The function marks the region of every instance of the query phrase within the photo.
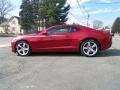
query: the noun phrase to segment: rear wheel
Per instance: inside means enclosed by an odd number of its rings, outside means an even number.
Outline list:
[[[94,40],[85,40],[81,45],[80,49],[81,53],[85,56],[92,57],[96,55],[99,51],[99,44]]]
[[[31,50],[30,46],[27,42],[23,41],[19,41],[16,46],[16,51],[19,56],[27,56],[31,54]]]

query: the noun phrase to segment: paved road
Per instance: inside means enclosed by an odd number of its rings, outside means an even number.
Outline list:
[[[19,57],[12,53],[10,47],[6,47],[0,48],[0,90],[120,90],[120,38],[116,36],[113,40],[113,45],[111,49],[102,52],[96,57],[90,58],[84,57],[78,54],[33,54],[32,56],[26,57]]]
[[[10,43],[13,38],[14,37],[0,37],[0,49],[2,47],[6,47],[10,46]]]
[[[0,37],[0,45],[6,44],[10,43],[13,38],[14,37]]]

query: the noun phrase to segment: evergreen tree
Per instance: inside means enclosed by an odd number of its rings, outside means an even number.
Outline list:
[[[22,29],[26,30],[24,31],[27,32],[32,31],[30,30],[34,28],[33,27],[37,29],[41,27],[47,27],[58,24],[63,24],[68,20],[67,16],[70,8],[70,5],[66,5],[66,0],[23,0],[22,2],[20,15],[21,19],[20,24],[21,22]]]
[[[35,24],[35,22],[34,17],[35,19],[33,9],[33,5],[31,0],[22,0],[22,4],[20,8],[21,10],[20,15],[21,19],[20,17],[20,23],[22,27],[22,29],[23,29],[25,33],[31,32],[31,31],[33,28]]]
[[[120,17],[118,17],[115,21],[112,27],[112,33],[120,33]]]
[[[31,1],[33,2],[33,9],[35,21],[35,25],[39,32],[40,28],[41,27],[45,27],[41,24],[43,24],[43,17],[40,10],[41,10],[42,6],[42,4],[41,0],[35,0]]]
[[[41,0],[33,0],[32,2],[33,12],[35,23],[36,30],[39,26],[38,24],[39,20],[39,1]]]
[[[41,0],[42,2],[42,9],[41,7],[40,11],[42,15],[42,17],[40,18],[45,19],[46,23],[47,28],[49,26],[50,26],[58,24],[63,24],[69,19],[67,17],[69,9],[70,9],[70,5],[66,5],[66,0]]]

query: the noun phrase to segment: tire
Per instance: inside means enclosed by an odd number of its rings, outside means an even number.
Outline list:
[[[25,41],[19,41],[16,45],[16,52],[18,56],[29,56],[31,53],[31,48],[29,44]]]
[[[88,57],[92,57],[97,55],[99,51],[99,45],[97,41],[90,39],[88,40],[86,40],[81,44],[80,51],[82,54],[83,55]]]

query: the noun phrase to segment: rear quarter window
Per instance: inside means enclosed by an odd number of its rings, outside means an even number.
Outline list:
[[[80,28],[75,27],[71,27],[69,32],[75,32],[80,31]]]

